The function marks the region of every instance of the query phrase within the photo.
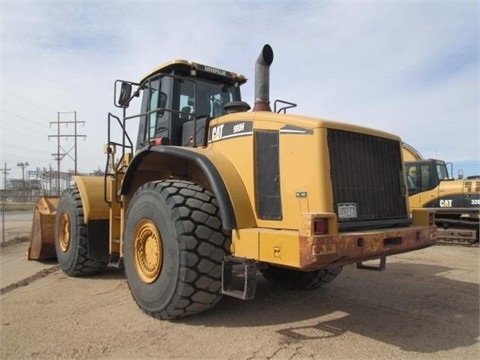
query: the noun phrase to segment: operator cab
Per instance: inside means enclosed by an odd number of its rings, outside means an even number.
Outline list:
[[[428,160],[413,162],[406,162],[406,171],[409,195],[413,195],[422,192],[434,189],[439,185],[440,181],[446,180],[450,180],[449,177],[447,167],[444,161],[430,159]]]
[[[137,150],[148,145],[205,146],[206,146],[209,120],[228,113],[228,104],[241,102],[240,86],[248,80],[242,75],[195,63],[191,63],[184,60],[175,60],[158,67],[144,77],[140,84],[127,83],[123,82],[117,106],[126,108],[134,96],[142,96],[141,113],[135,116],[140,118],[136,148]],[[132,97],[128,88],[129,84],[138,86]],[[244,111],[249,110],[249,105],[245,104]],[[122,102],[122,91],[124,100]]]

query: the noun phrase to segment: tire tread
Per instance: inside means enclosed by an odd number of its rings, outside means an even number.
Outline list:
[[[185,263],[181,264],[175,294],[167,306],[157,311],[150,311],[142,308],[141,304],[135,300],[142,311],[155,318],[162,319],[171,319],[190,315],[208,310],[217,304],[221,298],[221,268],[223,259],[229,251],[230,241],[228,233],[223,229],[219,214],[219,210],[213,194],[208,190],[192,182],[175,180],[163,180],[147,183],[138,189],[137,194],[146,191],[153,191],[161,195],[168,206],[177,234],[178,245]]]

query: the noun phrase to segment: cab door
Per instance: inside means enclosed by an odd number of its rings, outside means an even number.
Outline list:
[[[158,76],[148,80],[142,87],[143,93],[139,129],[137,140],[137,149],[147,145],[156,139],[168,139],[171,135],[171,119],[172,115],[171,110],[171,94],[172,82],[169,77],[162,76]]]

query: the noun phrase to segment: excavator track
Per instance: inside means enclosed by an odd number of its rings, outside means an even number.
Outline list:
[[[444,245],[479,246],[479,222],[470,220],[459,220],[448,218],[437,218],[436,223],[438,228],[437,233],[437,244]]]

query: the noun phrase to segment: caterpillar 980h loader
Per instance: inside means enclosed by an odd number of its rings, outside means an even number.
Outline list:
[[[428,208],[434,211],[435,221],[438,228],[436,242],[467,245],[478,245],[479,241],[480,209],[480,179],[454,179],[449,175],[447,165],[443,160],[433,159],[426,159],[413,147],[404,143],[403,149],[409,194],[410,209]]]
[[[243,75],[183,60],[176,60],[159,66],[137,83],[118,80],[115,87],[116,106],[124,110],[121,118],[108,114],[108,142],[105,148],[108,159],[105,177],[75,177],[75,186],[63,194],[56,209],[54,224],[54,245],[61,268],[69,275],[80,276],[99,272],[109,265],[124,266],[129,287],[135,301],[144,312],[157,318],[168,319],[190,315],[212,308],[224,294],[244,299],[254,298],[257,273],[278,285],[294,289],[316,288],[334,279],[346,264],[356,264],[362,268],[384,269],[386,256],[428,247],[435,243],[436,229],[431,212],[419,210],[410,215],[403,165],[401,140],[396,136],[366,128],[289,114],[285,111],[292,103],[276,102],[284,108],[272,112],[269,103],[269,67],[273,60],[273,50],[265,44],[256,63],[255,102],[253,110],[241,99],[240,86],[247,81]],[[136,98],[141,98],[141,112],[127,116],[127,109]],[[136,146],[127,132],[129,123],[139,122]],[[122,129],[119,141],[113,141],[113,124]],[[39,230],[31,242],[48,243]],[[380,258],[380,263],[373,266],[362,262]]]

